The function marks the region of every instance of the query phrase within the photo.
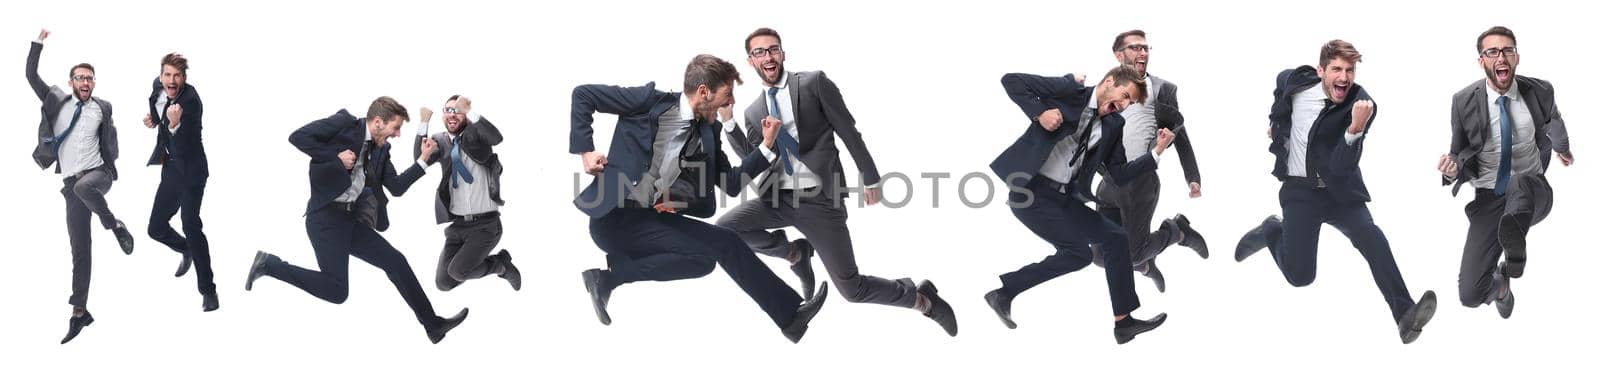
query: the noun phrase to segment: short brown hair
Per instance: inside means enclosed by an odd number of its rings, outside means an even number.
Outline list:
[[[163,66],[172,66],[182,74],[186,75],[189,64],[187,58],[175,52],[174,53],[170,53],[163,57],[161,64]]]
[[[388,119],[397,117],[404,121],[409,121],[409,116],[406,108],[394,99],[387,96],[383,96],[374,100],[369,107],[365,118],[370,119],[377,118]]]
[[[1137,94],[1134,98],[1135,101],[1144,101],[1148,96],[1148,88],[1141,74],[1133,67],[1124,65],[1120,65],[1108,71],[1105,77],[1111,79],[1112,86],[1123,86],[1129,83],[1133,83]]]
[[[1513,32],[1509,28],[1501,26],[1494,26],[1480,34],[1477,40],[1475,52],[1482,52],[1483,46],[1482,44],[1483,40],[1490,36],[1497,35],[1504,36],[1511,39],[1514,47],[1516,44],[1516,38]]]
[[[1322,46],[1320,54],[1319,67],[1325,67],[1336,58],[1347,60],[1353,63],[1362,61],[1362,55],[1351,43],[1341,40],[1336,39],[1328,42]]]
[[[754,38],[762,36],[770,36],[777,39],[781,45],[782,40],[777,31],[767,27],[763,27],[754,31],[745,38],[744,45],[744,51],[749,54],[750,48],[750,43]]]
[[[1112,49],[1113,52],[1121,51],[1125,44],[1125,39],[1130,36],[1138,36],[1142,38],[1146,37],[1146,33],[1141,30],[1136,29],[1127,31],[1117,35],[1116,39],[1114,41]]]
[[[95,73],[95,68],[91,64],[87,63],[80,63],[72,67],[69,71],[69,79],[73,77],[74,72],[79,69],[88,69],[91,73]]]
[[[696,56],[687,67],[684,78],[684,93],[692,93],[699,85],[704,85],[713,90],[718,89],[725,85],[736,84],[742,84],[742,80],[735,66],[724,60],[708,54],[702,54]]]

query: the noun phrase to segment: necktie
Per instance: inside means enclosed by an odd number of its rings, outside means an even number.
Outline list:
[[[462,160],[459,137],[452,140],[452,147],[450,153],[450,161],[452,168],[452,175],[451,180],[452,188],[457,187],[458,183],[457,178],[469,184],[474,183],[474,178],[464,165]]]
[[[1087,151],[1090,145],[1089,140],[1094,130],[1099,129],[1094,125],[1097,121],[1096,117],[1096,109],[1090,109],[1086,119],[1084,127],[1076,139],[1077,148],[1068,163],[1071,166],[1077,165],[1081,167],[1080,161],[1082,157]]]
[[[55,149],[59,156],[59,153],[62,141],[73,131],[80,118],[85,102],[83,101],[76,102],[76,108],[72,117],[66,130],[54,137],[52,142],[55,146]]]
[[[790,157],[798,152],[798,141],[783,128],[779,126],[776,139],[777,159],[782,163],[785,173],[789,175],[794,175],[793,166],[790,161]],[[780,112],[779,105],[776,99],[779,88],[773,87],[768,90],[769,114],[780,121],[783,120],[782,112]]]
[[[1497,196],[1504,196],[1510,180],[1512,151],[1512,117],[1508,105],[1508,97],[1502,96],[1496,99],[1500,110],[1500,130],[1501,136],[1499,153],[1500,157],[1494,191]]]

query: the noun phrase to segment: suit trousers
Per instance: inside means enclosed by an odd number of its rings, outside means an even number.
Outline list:
[[[1027,186],[1034,196],[1030,205],[1026,195],[1014,191],[1009,195],[1013,213],[1029,230],[1055,247],[1055,253],[1038,262],[1027,265],[1018,270],[999,276],[1002,283],[1001,291],[1014,297],[1027,290],[1052,279],[1081,269],[1090,264],[1093,257],[1089,244],[1102,244],[1105,261],[1105,274],[1112,303],[1114,315],[1127,315],[1141,305],[1135,288],[1127,235],[1122,227],[1112,222],[1070,195],[1077,191],[1069,188],[1066,193],[1042,185],[1037,180]]]
[[[117,220],[109,209],[105,196],[112,187],[113,181],[105,166],[83,172],[79,175],[65,178],[61,192],[65,201],[65,211],[72,263],[72,293],[67,302],[77,308],[86,308],[91,273],[92,257],[90,227],[91,217],[97,215],[105,229],[112,229],[116,226]]]
[[[794,251],[793,243],[776,233],[766,231],[793,226],[812,244],[841,296],[850,302],[871,303],[910,308],[915,305],[917,296],[915,283],[910,278],[888,279],[859,273],[847,221],[848,216],[846,208],[822,197],[800,197],[796,191],[781,190],[762,197],[744,202],[717,221],[717,225],[734,230],[754,252],[785,259]]]
[[[153,203],[147,231],[150,238],[167,246],[174,251],[190,257],[195,269],[198,288],[202,294],[214,294],[216,290],[214,282],[208,240],[202,229],[203,225],[200,214],[207,178],[203,177],[195,178],[188,176],[178,161],[169,161],[162,165],[161,178]],[[171,227],[170,221],[172,217],[181,213],[183,233],[179,233]]]
[[[442,291],[450,291],[467,280],[476,279],[492,274],[498,274],[505,271],[505,266],[496,260],[489,257],[500,241],[503,231],[500,217],[494,216],[469,221],[459,218],[445,229],[445,243],[439,259],[436,274],[436,287]]]
[[[618,208],[601,217],[590,219],[590,235],[600,249],[607,253],[608,268],[618,285],[641,281],[669,281],[702,277],[709,274],[719,263],[731,279],[780,327],[787,327],[793,320],[801,301],[800,296],[765,265],[733,231],[676,214],[660,213],[648,208]]]
[[[337,304],[343,303],[349,295],[349,258],[353,256],[381,269],[425,328],[435,326],[441,319],[435,313],[429,300],[405,257],[371,227],[356,220],[357,216],[333,203],[308,215],[305,222],[308,236],[312,245],[320,271],[307,269],[277,260],[268,261],[265,275],[284,281],[320,299]]]
[[[1346,203],[1337,202],[1328,189],[1297,182],[1285,182],[1280,189],[1280,203],[1283,213],[1281,224],[1269,224],[1266,230],[1267,246],[1280,270],[1290,284],[1297,287],[1309,285],[1315,280],[1317,267],[1317,253],[1321,227],[1325,223],[1332,226],[1349,238],[1355,249],[1365,258],[1372,275],[1396,322],[1415,304],[1401,275],[1386,237],[1377,225],[1364,202]]]
[[[1160,195],[1160,179],[1154,172],[1140,176],[1124,186],[1119,186],[1110,181],[1101,181],[1097,193],[1097,211],[1112,222],[1122,226],[1128,235],[1131,258],[1135,267],[1141,267],[1164,251],[1170,246],[1178,242],[1179,232],[1173,220],[1163,221],[1160,227],[1153,232],[1150,227]],[[1104,266],[1104,259],[1099,245],[1094,245],[1095,264]]]
[[[1503,253],[1499,237],[1502,232],[1521,233],[1526,236],[1527,230],[1501,230],[1501,221],[1505,218],[1517,218],[1522,226],[1529,227],[1539,223],[1549,215],[1553,204],[1553,190],[1543,174],[1514,176],[1504,197],[1494,195],[1493,189],[1477,189],[1475,199],[1466,205],[1465,210],[1469,223],[1458,281],[1459,294],[1462,304],[1471,307],[1492,301],[1493,294],[1499,287],[1495,286],[1494,277]]]

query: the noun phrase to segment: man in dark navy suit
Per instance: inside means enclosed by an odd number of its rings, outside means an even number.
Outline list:
[[[210,259],[208,240],[203,231],[200,209],[208,177],[208,163],[201,136],[204,108],[197,90],[187,82],[188,59],[176,52],[162,57],[160,76],[154,81],[148,102],[149,112],[144,119],[145,126],[156,131],[156,145],[146,165],[161,166],[161,179],[154,198],[148,229],[148,236],[180,254],[180,263],[175,276],[182,276],[195,264],[197,285],[202,296],[202,311],[212,311],[219,307]],[[182,234],[170,227],[170,219],[181,212]]]
[[[1131,318],[1131,312],[1140,306],[1134,284],[1128,237],[1124,229],[1085,204],[1096,201],[1091,184],[1096,173],[1103,170],[1111,181],[1123,183],[1155,171],[1157,160],[1175,138],[1171,130],[1159,129],[1156,144],[1149,153],[1137,155],[1130,162],[1121,143],[1124,121],[1118,112],[1145,98],[1148,92],[1140,71],[1126,65],[1114,68],[1095,86],[1084,86],[1080,76],[1048,77],[1012,72],[1001,79],[1007,93],[1031,121],[1024,134],[989,165],[1011,188],[1008,204],[1017,218],[1030,230],[1054,246],[1057,252],[1041,261],[999,276],[1003,286],[986,294],[984,299],[1009,329],[1017,327],[1010,314],[1011,301],[1023,291],[1089,265],[1094,258],[1090,244],[1101,246],[1113,308],[1115,338],[1119,344],[1128,342],[1141,333],[1153,330],[1163,323],[1167,314],[1158,314],[1148,321]]]
[[[719,265],[768,315],[790,341],[798,343],[827,296],[827,283],[807,302],[758,259],[735,231],[683,216],[706,218],[715,215],[717,186],[730,196],[737,196],[745,185],[771,165],[777,124],[764,124],[762,150],[744,155],[740,167],[733,167],[722,153],[719,135],[725,122],[731,122],[732,87],[741,81],[734,65],[711,55],[698,55],[690,62],[684,76],[684,93],[657,91],[653,83],[638,87],[584,85],[576,87],[572,94],[570,152],[581,155],[585,172],[596,177],[574,202],[590,219],[590,233],[597,246],[607,253],[607,269],[591,269],[582,273],[585,286],[600,322],[609,326],[611,320],[606,309],[611,292],[620,285],[641,281],[668,281],[703,277]],[[595,151],[592,126],[595,112],[615,114],[618,118],[608,156]]]
[[[390,147],[387,140],[398,136],[401,126],[410,119],[405,108],[392,98],[380,97],[371,104],[364,119],[359,119],[344,110],[306,125],[292,133],[289,140],[295,147],[310,157],[309,175],[311,191],[306,213],[306,229],[313,246],[320,271],[306,269],[285,262],[274,255],[258,250],[249,270],[245,290],[251,290],[256,279],[269,276],[290,284],[316,297],[335,304],[343,303],[349,294],[349,257],[354,256],[383,270],[422,324],[430,341],[436,343],[467,317],[466,308],[451,318],[437,316],[406,258],[378,233],[388,228],[386,188],[396,196],[401,196],[422,176],[426,163],[420,160],[399,174],[389,159]],[[423,143],[420,158],[427,158],[438,148],[431,143]]]

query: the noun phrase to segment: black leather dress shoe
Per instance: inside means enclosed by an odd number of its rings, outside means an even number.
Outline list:
[[[917,293],[928,298],[930,306],[929,312],[922,314],[937,323],[949,336],[953,337],[957,335],[958,329],[958,324],[952,306],[946,301],[939,296],[936,286],[930,280],[923,280],[917,287]]]
[[[797,276],[801,283],[803,299],[809,300],[814,297],[816,284],[816,279],[812,263],[812,258],[815,253],[815,249],[808,240],[802,238],[792,242],[795,248],[800,255],[799,260],[792,264],[790,268]]]
[[[1507,319],[1512,315],[1515,302],[1514,292],[1510,289],[1510,279],[1502,273],[1496,273],[1495,278],[1500,285],[1505,291],[1505,296],[1494,299],[1494,304],[1500,316]],[[1506,262],[1502,262],[1500,267],[1502,271],[1505,269]]]
[[[1528,221],[1526,215],[1510,215],[1501,217],[1498,238],[1500,243],[1504,250],[1505,263],[1501,267],[1504,274],[1510,278],[1519,278],[1523,276],[1527,258],[1526,237]]]
[[[1435,293],[1430,290],[1425,292],[1412,308],[1403,315],[1399,323],[1399,333],[1403,344],[1408,344],[1414,341],[1421,333],[1424,327],[1431,319],[1437,308],[1437,302]]]
[[[181,277],[185,275],[190,269],[192,264],[192,258],[186,253],[182,253],[180,263],[173,277]]]
[[[254,257],[247,275],[247,281],[244,290],[249,291],[253,289],[253,282],[268,273],[266,269],[269,261],[277,260],[277,257],[263,251],[258,251]]]
[[[202,306],[203,312],[209,312],[217,310],[220,306],[218,298],[216,293],[202,293],[203,299]]]
[[[94,318],[89,312],[85,311],[82,316],[74,316],[69,319],[69,330],[60,343],[65,344],[78,336],[82,329],[94,322]]]
[[[817,295],[813,299],[803,302],[798,308],[794,318],[789,325],[781,329],[784,336],[793,343],[798,343],[808,330],[810,321],[815,317],[822,307],[828,295],[828,284],[825,282],[820,285]]]
[[[448,318],[440,318],[437,324],[427,329],[427,334],[430,341],[435,344],[439,343],[445,337],[448,332],[461,324],[465,319],[470,311],[464,307],[458,314]]]
[[[1131,315],[1118,322],[1114,330],[1114,335],[1118,344],[1124,344],[1132,340],[1139,334],[1151,331],[1162,325],[1168,316],[1164,313],[1160,313],[1149,320],[1141,320],[1133,318]]]
[[[1192,227],[1188,218],[1182,214],[1178,214],[1174,219],[1175,223],[1178,227],[1178,231],[1182,233],[1183,239],[1178,244],[1192,249],[1203,259],[1209,259],[1209,250],[1204,237],[1196,230]]]
[[[506,250],[502,250],[495,255],[496,261],[505,267],[499,276],[508,281],[514,291],[520,291],[522,283],[522,277],[518,268],[513,264],[511,254]]]
[[[1281,220],[1277,215],[1267,217],[1258,227],[1253,229],[1241,238],[1236,248],[1235,255],[1235,261],[1241,262],[1251,255],[1267,247],[1270,242],[1267,230],[1271,227],[1275,227],[1281,224]]]
[[[1148,277],[1152,280],[1158,291],[1164,293],[1166,288],[1164,275],[1160,269],[1157,266],[1154,259],[1153,259],[1145,263],[1145,270],[1141,271],[1144,276]]]
[[[116,240],[124,253],[129,255],[133,252],[134,246],[134,238],[123,223],[119,219],[112,230]]]
[[[582,275],[586,290],[589,294],[593,308],[600,322],[604,325],[610,325],[611,319],[607,311],[607,306],[612,289],[614,288],[609,281],[607,271],[599,269],[592,269],[584,271]]]
[[[984,298],[988,305],[997,315],[1005,326],[1009,329],[1017,329],[1017,324],[1011,319],[1011,303],[1014,298],[998,289],[986,293]]]

